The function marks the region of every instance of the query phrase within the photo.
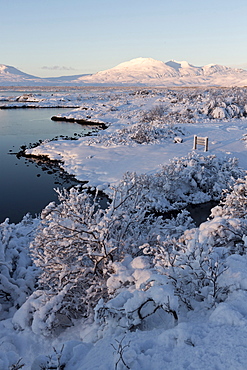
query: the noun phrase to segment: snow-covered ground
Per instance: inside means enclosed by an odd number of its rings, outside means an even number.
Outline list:
[[[109,127],[95,136],[69,140],[48,141],[35,148],[27,150],[27,154],[47,156],[51,159],[58,159],[65,170],[94,187],[106,191],[113,200],[108,210],[93,209],[92,202],[77,192],[60,196],[61,205],[48,205],[42,214],[42,220],[25,218],[19,225],[0,224],[0,293],[1,313],[0,369],[64,369],[68,370],[149,369],[246,369],[247,357],[247,237],[247,182],[244,177],[247,169],[247,88],[222,89],[199,89],[113,89],[84,91],[73,95],[64,93],[65,106],[69,98],[78,108],[68,112],[63,117],[104,122]],[[152,209],[158,211],[181,210],[187,204],[219,199],[222,189],[227,189],[224,204],[213,209],[211,219],[195,228],[186,210],[170,220],[151,219],[149,214]],[[209,150],[205,153],[203,145],[193,150],[194,135],[209,138]],[[37,105],[49,104],[49,94],[45,102],[40,99]],[[94,263],[94,275],[90,270]],[[238,177],[241,178],[231,190]]]
[[[195,89],[168,90],[156,89],[152,90],[140,90],[103,93],[91,100],[86,96],[82,107],[62,115],[63,117],[105,122],[111,126],[96,138],[82,138],[74,142],[63,141],[49,142],[27,152],[36,155],[47,155],[51,159],[57,159],[64,162],[62,167],[82,181],[87,181],[93,186],[117,183],[125,171],[135,171],[139,173],[154,173],[160,169],[163,164],[168,164],[170,159],[175,156],[179,157],[187,155],[193,148],[194,135],[205,137],[209,137],[209,154],[224,155],[238,158],[240,166],[246,168],[246,160],[245,143],[241,140],[247,129],[247,89],[211,89],[207,90]],[[203,151],[205,147],[198,147],[199,152]],[[141,137],[138,142],[138,132]],[[179,138],[183,140],[179,144]]]

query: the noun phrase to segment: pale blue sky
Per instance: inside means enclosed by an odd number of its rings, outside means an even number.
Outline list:
[[[88,73],[92,73],[113,67],[122,62],[139,57],[151,57],[165,62],[172,59],[180,61],[185,60],[194,65],[199,66],[211,63],[243,67],[247,69],[247,0],[241,0],[137,0],[0,0],[0,64],[10,65],[37,76],[55,76]]]

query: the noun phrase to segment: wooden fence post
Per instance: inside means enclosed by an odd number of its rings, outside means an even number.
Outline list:
[[[196,150],[197,146],[197,137],[198,136],[194,135],[194,141],[193,150]]]
[[[199,137],[196,135],[194,135],[194,141],[193,150],[196,150],[198,145],[202,145],[204,146],[204,150],[205,152],[208,151],[208,137]]]

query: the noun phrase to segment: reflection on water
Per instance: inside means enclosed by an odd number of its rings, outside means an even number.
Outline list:
[[[82,126],[75,123],[59,122],[52,122],[50,116],[69,110],[67,109],[34,109],[0,110],[0,196],[0,222],[4,222],[5,218],[9,218],[11,222],[19,222],[26,213],[30,213],[34,216],[39,213],[50,201],[57,200],[56,192],[52,189],[59,187],[69,187],[77,183],[65,176],[58,169],[52,170],[46,165],[41,166],[34,162],[24,158],[18,158],[13,154],[19,151],[20,146],[36,142],[40,140],[51,139],[57,136],[74,136],[74,134],[88,134],[90,129],[83,129]]]

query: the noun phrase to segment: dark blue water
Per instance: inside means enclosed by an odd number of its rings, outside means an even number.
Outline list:
[[[13,153],[19,152],[20,146],[46,139],[51,139],[60,135],[72,137],[76,134],[88,134],[89,130],[76,123],[58,122],[51,121],[50,117],[69,109],[20,109],[0,110],[0,222],[3,222],[7,217],[12,222],[16,223],[20,221],[25,214],[29,213],[34,216],[39,214],[44,207],[50,202],[58,199],[53,188],[67,188],[76,183],[63,174],[62,171],[56,170],[55,172],[45,164],[41,165],[22,157],[18,159]]]

